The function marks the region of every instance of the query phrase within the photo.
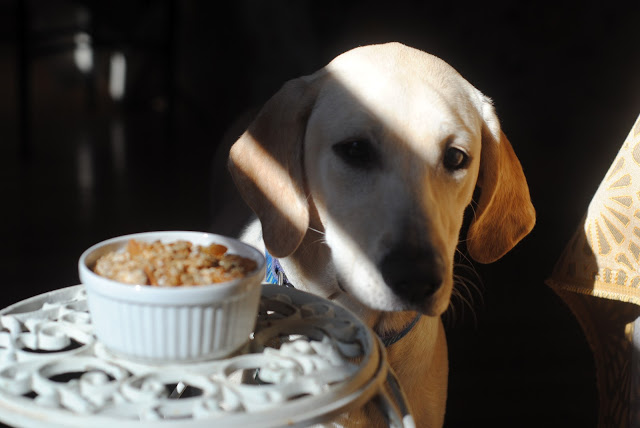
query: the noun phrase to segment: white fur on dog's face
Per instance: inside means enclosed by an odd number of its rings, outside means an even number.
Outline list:
[[[307,187],[317,209],[341,288],[365,305],[378,310],[419,310],[429,315],[438,315],[446,310],[452,290],[454,253],[457,246],[465,208],[470,203],[478,175],[480,158],[482,119],[477,108],[481,95],[445,63],[434,57],[430,73],[417,77],[418,67],[396,67],[393,61],[382,65],[379,58],[368,58],[364,54],[339,57],[326,68],[333,78],[320,91],[308,121],[304,144],[304,153]],[[425,293],[425,298],[418,301],[401,297],[386,284],[379,267],[390,251],[405,245],[427,250],[442,260],[442,282],[434,293]],[[464,167],[456,169],[447,168],[445,159],[448,150],[458,150],[467,156]],[[404,57],[404,65],[413,59]],[[407,77],[402,73],[415,73]]]

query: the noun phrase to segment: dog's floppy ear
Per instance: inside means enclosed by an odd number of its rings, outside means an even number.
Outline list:
[[[480,195],[474,217],[467,235],[467,248],[472,258],[481,263],[490,263],[500,258],[512,248],[531,231],[535,223],[535,211],[530,199],[529,189],[520,163],[509,141],[502,131],[491,102],[483,96],[482,114],[484,119],[482,135],[481,161],[478,182],[480,189]]]
[[[235,142],[230,151],[228,166],[235,183],[244,200],[257,215],[262,225],[264,242],[268,251],[275,257],[284,257],[292,253],[298,247],[306,232],[309,221],[309,208],[304,187],[304,173],[302,163],[302,145],[307,119],[315,99],[313,86],[307,78],[299,78],[288,82],[267,102],[244,134]]]

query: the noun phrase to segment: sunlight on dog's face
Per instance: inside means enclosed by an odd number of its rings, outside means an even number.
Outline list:
[[[388,64],[373,63],[374,59],[350,56],[346,58],[339,57],[327,67],[333,78],[321,89],[307,124],[304,154],[307,185],[317,209],[341,288],[367,306],[379,310],[417,310],[436,317],[448,308],[453,283],[453,261],[465,209],[471,201],[479,170],[482,121],[470,85],[449,68],[441,75],[431,73],[416,77],[420,73],[419,62],[414,69],[406,66],[411,58],[402,58],[404,68]],[[433,67],[449,67],[444,62]],[[404,78],[403,73],[412,73],[411,78]]]

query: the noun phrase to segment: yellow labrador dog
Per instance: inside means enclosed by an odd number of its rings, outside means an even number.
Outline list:
[[[252,208],[259,220],[245,232],[245,239],[256,245],[263,245],[278,260],[294,286],[347,305],[381,336],[403,330],[419,313],[424,314],[405,337],[387,348],[389,361],[406,393],[417,427],[440,427],[444,422],[448,369],[447,344],[440,315],[448,308],[453,285],[453,262],[466,207],[471,203],[476,185],[480,189],[477,206],[466,237],[468,251],[475,260],[486,264],[500,258],[533,229],[535,214],[522,168],[501,128],[491,102],[440,58],[397,43],[360,47],[344,53],[316,73],[287,82],[264,106],[255,120],[231,148],[229,160],[230,172],[245,202]],[[371,426],[376,421],[366,421],[361,426]],[[366,410],[357,417],[369,417]]]

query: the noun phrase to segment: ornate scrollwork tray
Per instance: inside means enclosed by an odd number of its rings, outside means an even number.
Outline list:
[[[413,426],[412,420],[406,409],[401,391],[386,363],[384,349],[375,335],[350,312],[340,306],[316,296],[293,289],[264,284],[256,328],[242,351],[226,359],[178,365],[157,365],[125,359],[112,354],[94,337],[83,285],[77,285],[36,296],[0,310],[0,420],[11,425],[30,427],[138,427],[142,426],[181,427],[240,426],[244,427],[302,426],[329,421],[373,399],[380,405],[393,426]]]

